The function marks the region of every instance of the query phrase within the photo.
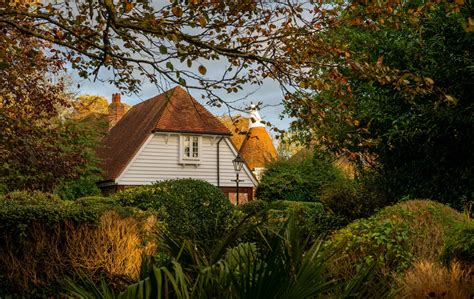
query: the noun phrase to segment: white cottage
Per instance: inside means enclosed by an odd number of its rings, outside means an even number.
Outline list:
[[[176,87],[164,93],[134,106],[124,115],[119,94],[113,95],[113,101],[109,109],[109,121],[113,126],[103,141],[103,145],[98,151],[98,155],[102,162],[101,166],[105,173],[103,181],[99,182],[99,187],[106,193],[115,192],[130,187],[149,184],[165,179],[187,178],[202,179],[220,188],[231,200],[235,201],[236,186],[235,181],[236,175],[232,161],[237,157],[237,151],[230,140],[231,133],[220,121],[180,87]],[[239,203],[252,200],[257,181],[248,166],[244,164],[240,174]]]

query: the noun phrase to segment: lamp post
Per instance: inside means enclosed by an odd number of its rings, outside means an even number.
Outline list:
[[[236,172],[236,205],[240,204],[239,203],[239,184],[240,180],[239,177],[239,173],[243,167],[244,161],[240,156],[239,153],[236,158],[232,161],[233,163],[234,169]]]

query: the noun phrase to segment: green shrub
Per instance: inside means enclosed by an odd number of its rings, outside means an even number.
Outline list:
[[[318,201],[323,186],[327,184],[343,177],[342,172],[333,165],[332,159],[325,155],[316,152],[303,155],[297,159],[280,160],[269,165],[265,171],[257,189],[256,197],[261,200],[270,201],[280,200],[301,201]]]
[[[472,222],[465,225],[459,226],[455,228],[451,234],[447,238],[444,247],[442,257],[441,256],[442,262],[448,265],[453,261],[457,261],[462,262],[466,264],[474,264],[474,226]]]
[[[268,208],[269,205],[268,202],[261,200],[254,200],[238,206],[238,209],[244,213],[247,214],[256,214]]]
[[[329,184],[324,187],[320,198],[321,202],[339,218],[343,220],[347,224],[357,219],[368,217],[372,215],[378,210],[390,204],[390,202],[385,200],[384,193],[378,191],[365,181],[357,181],[350,179],[344,179]]]
[[[279,223],[284,223],[292,214],[300,228],[304,238],[310,238],[310,240],[314,240],[321,235],[326,235],[340,228],[344,225],[344,221],[339,217],[326,209],[325,208],[322,203],[316,202],[305,202],[283,201],[276,201],[271,203],[269,213],[274,222]]]
[[[57,195],[50,193],[38,191],[14,191],[3,195],[0,195],[0,200],[19,201],[23,201],[31,203],[36,202],[56,202],[60,201],[60,199]]]
[[[117,206],[107,199],[97,197],[95,201],[90,201],[80,200],[76,202],[58,200],[56,196],[47,193],[35,192],[13,192],[14,198],[5,197],[0,199],[0,231],[12,233],[22,236],[26,235],[29,225],[36,223],[42,223],[50,227],[69,221],[78,224],[84,223],[91,224],[97,223],[101,215],[107,211],[114,210],[125,217],[134,213],[134,209]],[[20,194],[25,194],[24,198],[19,197]],[[30,195],[35,193],[36,197]],[[52,198],[57,200],[50,200]]]
[[[168,229],[173,233],[183,237],[200,241],[206,244],[210,244],[226,230],[227,223],[232,217],[233,211],[233,207],[231,203],[219,189],[207,182],[199,180],[189,179],[179,179],[159,182],[149,186],[145,186],[131,189],[118,193],[114,196],[120,204],[127,206],[132,206],[137,207],[143,210],[148,210],[156,212],[165,223]]]
[[[84,175],[77,179],[64,182],[56,188],[55,193],[63,199],[68,200],[72,200],[83,197],[88,196],[100,196],[101,192],[96,183],[102,178],[98,175]]]
[[[342,229],[336,232],[329,242],[340,257],[334,268],[339,278],[348,279],[360,269],[375,262],[379,269],[377,274],[384,281],[389,283],[393,274],[402,272],[410,267],[413,260],[436,260],[440,258],[445,239],[454,233],[453,229],[458,225],[465,224],[468,220],[460,213],[442,204],[426,200],[411,200],[387,207],[368,219],[359,219]]]

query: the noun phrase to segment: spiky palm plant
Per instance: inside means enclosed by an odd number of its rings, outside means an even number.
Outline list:
[[[337,258],[330,248],[323,245],[323,239],[316,240],[309,247],[302,238],[293,216],[289,218],[288,222],[273,233],[261,234],[261,243],[237,243],[241,236],[259,229],[259,225],[252,221],[243,221],[211,250],[198,246],[197,243],[167,234],[162,234],[160,248],[166,257],[161,263],[150,265],[147,277],[132,285],[118,294],[109,289],[102,283],[99,288],[90,286],[82,288],[70,281],[68,289],[70,295],[82,298],[208,298],[354,298],[363,297],[367,281],[372,279],[373,268],[366,269],[351,281],[342,283],[335,280],[328,268],[331,259]],[[387,296],[385,290],[381,290],[380,296]]]

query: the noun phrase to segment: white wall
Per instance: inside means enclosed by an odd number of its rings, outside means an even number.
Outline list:
[[[181,178],[192,178],[205,180],[212,184],[217,186],[217,143],[220,137],[202,135],[200,165],[179,165],[179,135],[173,134],[156,133],[151,136],[132,160],[117,180],[117,185],[141,185],[154,183],[159,180]],[[220,142],[220,187],[234,187],[236,183],[231,181],[236,177],[232,162],[236,155],[232,149],[229,141],[226,138]],[[255,179],[250,176],[250,171],[245,167],[240,173],[240,179],[245,181],[239,184],[243,187],[254,187],[256,183]]]

